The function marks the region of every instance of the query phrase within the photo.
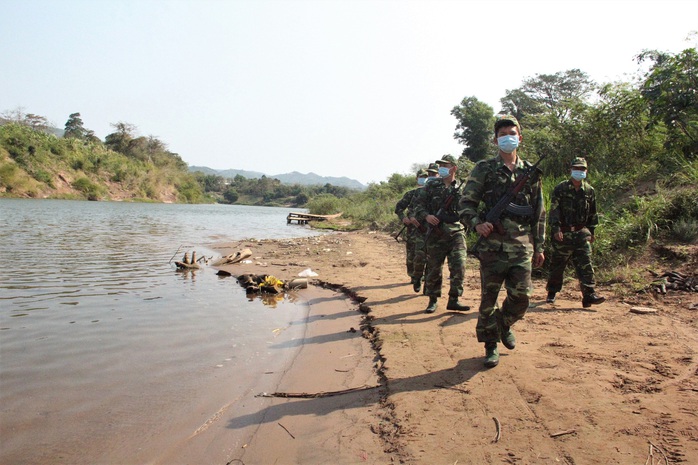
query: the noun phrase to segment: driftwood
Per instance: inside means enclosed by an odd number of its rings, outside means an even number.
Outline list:
[[[243,260],[252,256],[252,253],[250,249],[243,249],[243,250],[230,254],[219,259],[213,262],[212,261],[212,266],[218,266],[238,263]]]
[[[379,388],[381,385],[375,385],[373,386],[367,386],[352,388],[336,391],[329,391],[314,393],[293,393],[279,392],[269,393],[263,392],[259,394],[255,395],[255,397],[269,397],[292,398],[317,398],[328,397],[350,393],[357,392]]]
[[[181,261],[175,261],[175,264],[179,270],[193,270],[200,269],[200,266],[196,257],[196,251],[192,251],[191,259],[189,255],[188,250],[184,255]]]

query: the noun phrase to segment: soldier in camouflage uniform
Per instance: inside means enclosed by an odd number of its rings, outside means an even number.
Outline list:
[[[404,234],[406,247],[406,261],[407,273],[410,278],[414,285],[414,262],[417,239],[415,232],[419,225],[410,213],[409,208],[412,203],[415,196],[420,189],[422,189],[426,181],[428,174],[426,170],[420,169],[417,173],[416,178],[418,187],[407,191],[397,203],[395,207],[395,213],[404,225],[406,230]],[[421,287],[421,273],[420,271],[418,281]]]
[[[547,286],[548,293],[547,302],[552,304],[562,287],[565,268],[571,257],[582,292],[582,304],[584,308],[604,302],[605,298],[595,294],[595,282],[591,256],[595,228],[598,224],[594,188],[586,181],[587,163],[584,158],[575,158],[571,165],[571,178],[557,185],[553,191],[550,209],[550,220],[552,239],[552,256],[550,264],[550,274]]]
[[[492,224],[484,220],[484,215],[502,198],[518,176],[532,164],[517,157],[517,148],[522,139],[520,124],[511,114],[497,117],[494,128],[495,140],[499,149],[498,156],[478,163],[472,171],[462,192],[459,210],[464,223],[475,230],[482,238],[476,253],[480,261],[481,287],[481,300],[476,331],[478,341],[485,344],[485,367],[495,367],[500,360],[497,345],[500,340],[507,349],[514,349],[516,341],[511,326],[523,317],[528,307],[532,289],[531,273],[532,266],[541,267],[545,258],[543,252],[545,236],[545,211],[543,203],[540,171],[533,174],[501,218],[501,224]],[[503,283],[508,294],[501,307],[497,307],[497,299]],[[484,203],[485,211],[482,217],[478,211],[480,202]]]
[[[462,294],[465,269],[466,250],[464,228],[457,212],[459,190],[454,181],[457,169],[456,159],[451,155],[446,155],[436,162],[439,166],[439,174],[441,178],[428,182],[423,190],[419,192],[415,200],[415,217],[421,224],[428,223],[428,229],[426,241],[427,260],[426,267],[425,294],[429,296],[429,303],[425,311],[430,314],[436,311],[438,298],[441,294],[444,261],[448,259],[450,279],[449,299],[447,305],[447,310],[466,311],[471,307],[459,304],[458,299]]]
[[[422,283],[425,273],[425,269],[427,257],[425,235],[427,230],[426,226],[422,224],[415,218],[414,211],[416,204],[416,195],[412,200],[407,212],[411,216],[412,223],[416,226],[413,231],[414,251],[412,282],[414,291],[418,293],[422,290]],[[438,178],[438,165],[432,162],[426,170],[428,175],[427,182],[432,181]]]

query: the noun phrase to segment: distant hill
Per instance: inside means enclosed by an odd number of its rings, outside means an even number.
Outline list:
[[[231,169],[223,170],[218,170],[201,166],[189,166],[189,172],[201,172],[208,175],[218,175],[227,178],[233,178],[237,175],[250,179],[257,179],[266,176],[270,178],[278,179],[281,183],[290,185],[295,184],[310,186],[311,185],[321,185],[330,184],[334,186],[343,187],[360,190],[366,189],[366,186],[356,180],[345,177],[327,177],[318,175],[314,173],[303,174],[295,171],[290,173],[270,175],[264,173],[251,171]]]

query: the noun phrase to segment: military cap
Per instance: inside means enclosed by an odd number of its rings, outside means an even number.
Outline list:
[[[417,172],[417,177],[427,177],[428,175],[427,170],[425,169],[419,169]]]
[[[585,159],[581,157],[578,157],[574,158],[570,166],[573,167],[582,167],[586,169],[587,167],[587,163]]]
[[[501,114],[496,116],[495,122],[494,129],[495,135],[499,129],[504,126],[511,125],[507,123],[514,124],[518,129],[520,135],[521,133],[521,128],[519,123],[517,119],[513,115],[507,114]]]
[[[445,155],[440,159],[436,161],[436,163],[441,164],[446,164],[446,163],[450,164],[457,165],[457,161],[455,157],[452,155],[448,154],[446,155]]]
[[[438,165],[435,163],[430,163],[427,169],[426,168],[427,173],[438,173]]]

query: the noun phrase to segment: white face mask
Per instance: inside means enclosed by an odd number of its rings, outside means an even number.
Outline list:
[[[580,181],[586,178],[586,171],[584,170],[571,170],[571,177],[575,180]]]
[[[439,167],[438,170],[439,170],[439,174],[441,177],[445,177],[449,176],[450,172],[450,168],[446,167]]]
[[[498,146],[501,151],[507,153],[511,153],[516,150],[519,144],[519,137],[511,135],[506,135],[497,138]]]

